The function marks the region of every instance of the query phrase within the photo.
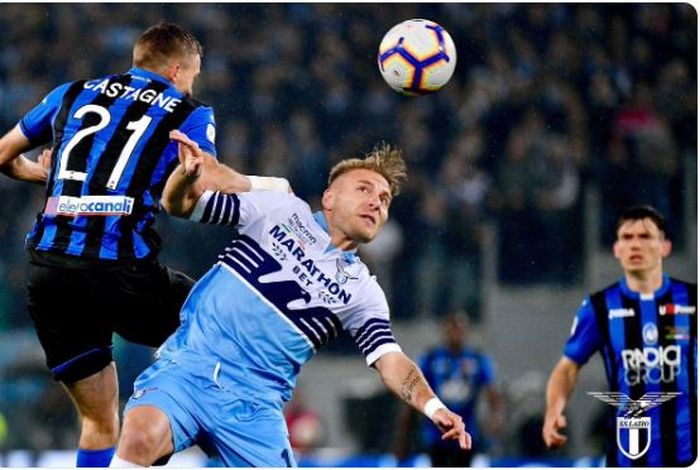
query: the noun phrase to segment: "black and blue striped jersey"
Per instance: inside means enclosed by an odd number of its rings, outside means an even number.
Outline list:
[[[635,441],[636,453],[629,451],[629,431],[621,419],[627,416],[625,408],[620,406],[615,416],[610,416],[607,440],[607,465],[612,466],[674,466],[690,464],[697,455],[697,285],[663,276],[663,285],[652,295],[642,295],[631,290],[624,279],[587,298],[575,317],[572,333],[564,348],[564,355],[582,366],[598,350],[602,355],[611,392],[618,392],[636,401],[662,394],[678,394],[672,399],[650,408],[636,418],[649,418],[648,435],[646,429],[639,431]],[[648,442],[648,450],[642,451]]]
[[[26,237],[26,248],[32,251],[65,254],[89,260],[123,260],[140,259],[157,254],[161,241],[152,226],[155,215],[160,209],[160,199],[166,180],[178,163],[177,146],[169,140],[169,131],[179,129],[199,144],[203,150],[216,156],[214,110],[179,91],[164,77],[143,69],[133,68],[126,73],[63,84],[52,91],[20,120],[19,127],[34,147],[52,142],[52,164],[47,184],[45,207],[38,215],[33,229]]]

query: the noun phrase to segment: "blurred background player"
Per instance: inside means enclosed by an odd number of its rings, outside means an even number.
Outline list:
[[[313,213],[307,203],[291,194],[269,193],[230,194],[206,191],[189,182],[196,177],[202,156],[195,144],[177,131],[172,135],[179,140],[184,171],[177,170],[165,190],[164,201],[176,212],[199,222],[238,227],[239,233],[208,272],[196,283],[182,311],[183,324],[160,349],[157,361],[136,380],[133,394],[126,407],[124,427],[112,466],[150,465],[158,459],[197,444],[225,466],[296,466],[283,416],[283,403],[290,399],[300,369],[318,350],[345,330],[350,333],[369,365],[378,371],[386,387],[416,409],[424,412],[439,429],[444,439],[456,440],[463,451],[472,443],[461,418],[452,412],[437,398],[416,365],[403,354],[392,333],[387,302],[380,286],[356,254],[357,245],[372,241],[386,222],[392,198],[398,193],[406,168],[399,151],[383,144],[363,159],[345,159],[332,168],[320,211]]]
[[[569,396],[576,385],[580,370],[595,352],[600,352],[604,359],[610,391],[621,392],[633,400],[640,400],[647,392],[680,392],[679,396],[640,415],[651,418],[649,451],[634,460],[623,454],[615,418],[624,415],[622,408],[608,420],[606,465],[611,466],[689,466],[696,460],[697,452],[697,285],[671,278],[663,272],[662,262],[671,252],[671,241],[667,238],[665,221],[661,214],[649,206],[634,206],[625,211],[619,219],[616,230],[617,238],[612,251],[623,269],[624,277],[614,284],[588,297],[576,315],[570,336],[564,347],[564,355],[551,373],[546,392],[546,408],[542,436],[548,447],[558,447],[566,443],[567,437],[559,432],[567,425],[564,413]]]
[[[472,439],[472,449],[468,452],[464,452],[452,443],[444,441],[434,427],[425,422],[421,422],[420,442],[423,449],[428,452],[433,467],[461,467],[470,466],[474,453],[487,450],[487,439],[480,429],[477,414],[477,409],[480,397],[485,396],[488,404],[486,428],[487,434],[496,435],[501,429],[503,400],[496,384],[496,371],[492,359],[487,355],[468,345],[469,319],[464,311],[455,311],[446,315],[443,321],[443,344],[429,349],[419,358],[417,362],[428,383],[444,401],[449,408],[461,416],[468,426]],[[409,407],[403,407],[399,414],[397,430],[395,451],[399,459],[407,457],[411,424],[415,415]]]
[[[25,242],[30,259],[27,289],[27,306],[46,356],[46,362],[56,380],[62,382],[79,412],[82,427],[77,458],[77,466],[107,466],[113,454],[119,430],[117,377],[112,355],[112,332],[116,332],[129,341],[154,347],[160,345],[179,325],[179,310],[194,281],[183,274],[164,267],[156,259],[161,243],[152,226],[166,180],[178,163],[177,154],[167,135],[172,128],[180,129],[210,153],[216,156],[214,111],[192,98],[193,83],[200,70],[202,46],[190,33],[174,24],[161,23],[144,31],[133,47],[133,67],[127,73],[65,83],[52,91],[0,140],[0,165],[5,173],[17,179],[39,181],[47,175],[40,164],[23,157],[22,152],[49,143],[53,146],[52,166],[48,177],[45,204]],[[230,190],[250,188],[249,179],[217,163],[214,157],[207,158],[203,183]]]

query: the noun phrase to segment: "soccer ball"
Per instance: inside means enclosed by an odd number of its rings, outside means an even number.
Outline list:
[[[378,57],[378,65],[383,78],[391,88],[398,92],[409,95],[422,95],[437,91],[449,81],[455,69],[457,57],[454,43],[448,32],[435,22],[423,19],[411,19],[398,24],[388,31],[380,43]]]

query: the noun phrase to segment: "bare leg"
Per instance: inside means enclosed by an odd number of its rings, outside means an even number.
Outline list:
[[[143,466],[150,466],[161,457],[171,454],[174,450],[172,442],[172,432],[168,417],[158,408],[148,405],[133,407],[126,415],[117,451],[117,455],[120,459]]]
[[[118,393],[116,369],[115,363],[112,362],[102,370],[86,378],[70,384],[63,384],[74,403],[79,414],[81,422],[81,433],[79,445],[80,449],[95,450],[115,447],[118,437],[119,431],[118,400]]]

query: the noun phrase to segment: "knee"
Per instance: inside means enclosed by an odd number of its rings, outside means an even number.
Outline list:
[[[132,426],[123,429],[119,444],[119,455],[127,460],[144,465],[151,465],[158,457],[158,449],[160,445],[160,437],[154,429],[147,427],[142,427],[136,428]]]
[[[167,418],[159,412],[154,410],[141,408],[136,412],[127,414],[118,445],[118,454],[120,458],[142,465],[151,465],[160,457],[172,451],[171,434]]]

